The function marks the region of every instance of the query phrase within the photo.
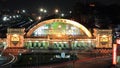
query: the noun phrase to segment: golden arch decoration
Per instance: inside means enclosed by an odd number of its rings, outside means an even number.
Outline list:
[[[28,37],[31,36],[31,35],[36,29],[45,24],[49,24],[55,22],[62,22],[67,24],[71,24],[71,25],[75,26],[80,29],[83,30],[88,37],[92,37],[92,36],[89,30],[85,27],[77,22],[73,21],[74,20],[62,19],[51,19],[49,20],[43,21],[39,23],[32,28],[27,32],[27,35]]]

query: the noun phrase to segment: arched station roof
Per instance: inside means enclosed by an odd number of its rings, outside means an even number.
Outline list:
[[[41,26],[46,25],[44,24],[49,24],[55,22],[60,22],[72,25],[82,30],[88,37],[92,37],[92,36],[89,30],[81,24],[75,21],[66,19],[49,19],[51,20],[46,20],[39,23],[30,29],[27,33],[27,37],[30,37],[33,32],[38,28]]]

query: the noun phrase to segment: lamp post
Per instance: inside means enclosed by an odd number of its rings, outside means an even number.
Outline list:
[[[42,8],[40,8],[40,12],[43,12],[45,10]]]
[[[42,8],[40,8],[39,12],[40,10],[40,14],[43,18],[45,16],[48,11],[46,9]]]
[[[63,17],[66,15],[63,13],[60,15]]]
[[[58,14],[59,10],[57,9],[55,9],[55,14]]]
[[[38,15],[37,20],[41,20],[42,18],[43,17],[39,16]]]

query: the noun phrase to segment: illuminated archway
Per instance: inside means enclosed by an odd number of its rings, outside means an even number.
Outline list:
[[[92,37],[92,36],[88,29],[82,25],[77,22],[71,20],[65,19],[50,19],[52,20],[47,20],[39,23],[32,28],[28,31],[27,36],[31,36],[31,35],[35,30],[41,26],[43,26],[45,24],[49,24],[55,22],[62,22],[68,24],[70,24],[77,27],[78,28],[84,31],[84,32],[88,37]]]

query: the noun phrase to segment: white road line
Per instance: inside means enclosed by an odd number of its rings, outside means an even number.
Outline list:
[[[10,54],[8,54],[14,58],[9,62],[2,65],[0,66],[3,66],[7,65],[11,63],[15,60],[16,57],[14,55]]]

